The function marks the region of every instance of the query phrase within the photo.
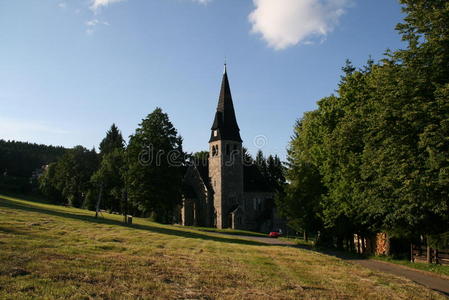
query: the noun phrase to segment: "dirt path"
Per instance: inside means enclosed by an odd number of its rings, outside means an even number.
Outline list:
[[[428,272],[410,269],[402,266],[370,259],[360,259],[342,255],[341,253],[333,252],[326,252],[324,253],[338,257],[353,263],[358,264],[369,269],[404,277],[424,286],[441,293],[449,297],[449,280],[443,278]],[[307,248],[296,245],[292,242],[266,237],[244,236],[238,236],[247,239],[274,245]],[[237,237],[234,234],[233,237]]]

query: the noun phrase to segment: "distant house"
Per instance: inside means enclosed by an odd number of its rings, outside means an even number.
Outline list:
[[[209,141],[209,157],[206,161],[193,163],[187,168],[184,179],[184,190],[183,201],[180,216],[182,225],[190,225],[223,228],[245,229],[267,231],[280,226],[282,222],[275,215],[273,204],[274,192],[259,171],[255,165],[248,165],[243,162],[242,141],[235,114],[227,72],[225,66],[217,108],[211,130],[211,135]]]

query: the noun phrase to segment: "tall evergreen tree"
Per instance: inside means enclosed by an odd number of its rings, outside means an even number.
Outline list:
[[[259,149],[256,155],[254,162],[257,167],[263,176],[268,179],[267,161],[264,155],[262,150]]]
[[[181,199],[181,190],[183,173],[181,167],[184,163],[184,156],[182,148],[182,138],[178,136],[177,131],[171,123],[167,114],[162,112],[161,108],[157,108],[144,119],[143,119],[136,131],[130,138],[127,154],[128,166],[128,180],[129,184],[128,188],[129,200],[145,215],[153,215],[155,220],[166,223],[172,223],[175,216],[177,207],[180,203]]]
[[[106,132],[106,137],[101,141],[99,149],[101,154],[103,155],[112,152],[116,149],[123,149],[124,147],[124,140],[120,131],[116,125],[112,124],[110,129]]]
[[[100,207],[112,211],[124,213],[123,193],[125,192],[125,156],[124,141],[120,132],[116,125],[112,124],[111,128],[107,132],[105,137],[100,144],[100,148],[102,156],[99,168],[93,175],[91,179],[96,193],[92,190],[91,194],[97,196],[101,189],[101,199]],[[95,206],[91,203],[87,204],[91,209]],[[96,197],[92,197],[91,201],[97,202]]]

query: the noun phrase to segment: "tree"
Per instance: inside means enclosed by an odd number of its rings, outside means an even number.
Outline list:
[[[58,147],[34,144],[25,142],[0,140],[0,190],[19,193],[35,192],[38,187],[37,179],[41,174],[45,166],[56,161],[65,153],[66,149],[62,147]]]
[[[196,165],[206,166],[208,165],[209,153],[208,151],[198,151],[200,152],[195,152],[191,157],[191,158]]]
[[[101,206],[113,212],[125,213],[125,204],[123,198],[123,194],[125,191],[125,153],[124,149],[117,148],[110,152],[104,155],[100,164],[99,168],[92,176],[91,181],[101,192]]]
[[[98,156],[94,149],[88,150],[81,146],[77,146],[72,149],[69,149],[56,163],[49,166],[41,179],[40,184],[42,191],[54,199],[58,200],[61,194],[64,203],[77,207],[81,207],[85,199],[85,197],[91,186],[90,178],[98,166]]]
[[[324,225],[321,218],[321,199],[326,190],[322,182],[318,162],[320,162],[319,155],[320,151],[316,151],[320,144],[322,134],[319,125],[319,115],[313,111],[305,114],[302,120],[296,122],[293,136],[288,147],[287,164],[288,168],[286,172],[288,183],[284,188],[284,193],[280,194],[276,197],[276,204],[281,215],[285,217],[291,227],[298,231],[311,232],[316,232],[323,229]]]
[[[39,178],[39,184],[38,182],[40,192],[49,200],[56,203],[64,203],[64,198],[61,191],[58,187],[58,182],[57,163],[50,163],[46,168],[43,174]]]
[[[116,125],[112,124],[111,129],[107,131],[106,135],[100,144],[100,148],[102,156],[101,162],[98,170],[93,175],[91,180],[96,192],[91,191],[89,202],[95,201],[96,205],[90,203],[87,205],[91,208],[100,206],[111,211],[125,213],[125,207],[123,193],[125,193],[125,156],[124,141],[120,132]]]
[[[282,163],[279,157],[276,154],[275,156],[269,155],[267,159],[267,176],[268,176],[267,180],[276,192],[283,192],[284,186],[286,182],[285,173],[285,168]]]
[[[434,241],[446,240],[443,236],[449,225],[449,199],[447,191],[449,187],[449,159],[446,152],[449,145],[449,54],[449,6],[446,1],[402,0],[403,10],[408,14],[397,28],[408,45],[406,49],[394,52],[388,51],[386,57],[376,65],[370,58],[365,67],[357,71],[348,60],[339,84],[338,94],[319,100],[317,110],[305,114],[303,118],[295,127],[295,133],[289,148],[287,177],[289,181],[285,198],[281,201],[289,218],[302,226],[314,223],[312,217],[318,216],[318,221],[339,240],[351,241],[354,233],[367,235],[383,230],[398,237],[431,236]]]
[[[254,163],[254,159],[253,158],[246,147],[242,147],[242,156],[243,164],[247,166],[250,165],[252,165]]]
[[[130,139],[127,153],[128,169],[127,175],[129,184],[128,189],[129,200],[145,215],[153,215],[156,221],[166,223],[172,223],[181,200],[181,190],[183,174],[181,166],[184,165],[184,154],[182,148],[182,138],[178,136],[177,131],[169,120],[168,114],[162,112],[161,108],[157,108],[143,120]]]
[[[266,178],[268,178],[267,163],[267,161],[263,154],[262,150],[259,149],[256,155],[254,162],[257,167],[262,175]]]
[[[118,128],[115,124],[112,124],[110,129],[106,132],[106,137],[101,141],[99,149],[102,155],[107,154],[112,152],[116,149],[123,149],[124,147],[124,141],[121,133]]]

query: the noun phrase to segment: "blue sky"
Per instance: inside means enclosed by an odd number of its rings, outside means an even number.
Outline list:
[[[380,59],[387,48],[396,49],[404,46],[393,27],[403,18],[398,2],[388,0],[366,1],[336,0],[79,0],[0,0],[0,138],[67,146],[82,145],[89,148],[96,147],[114,121],[126,137],[133,133],[140,120],[159,106],[165,111],[184,139],[184,148],[188,151],[206,150],[218,97],[224,58],[227,57],[229,77],[237,116],[244,144],[253,154],[257,149],[253,140],[258,136],[263,136],[266,143],[261,149],[266,153],[277,154],[284,158],[294,123],[305,112],[315,108],[317,100],[335,92],[341,73],[340,68],[348,57],[357,66],[363,65],[370,54],[376,60]]]

